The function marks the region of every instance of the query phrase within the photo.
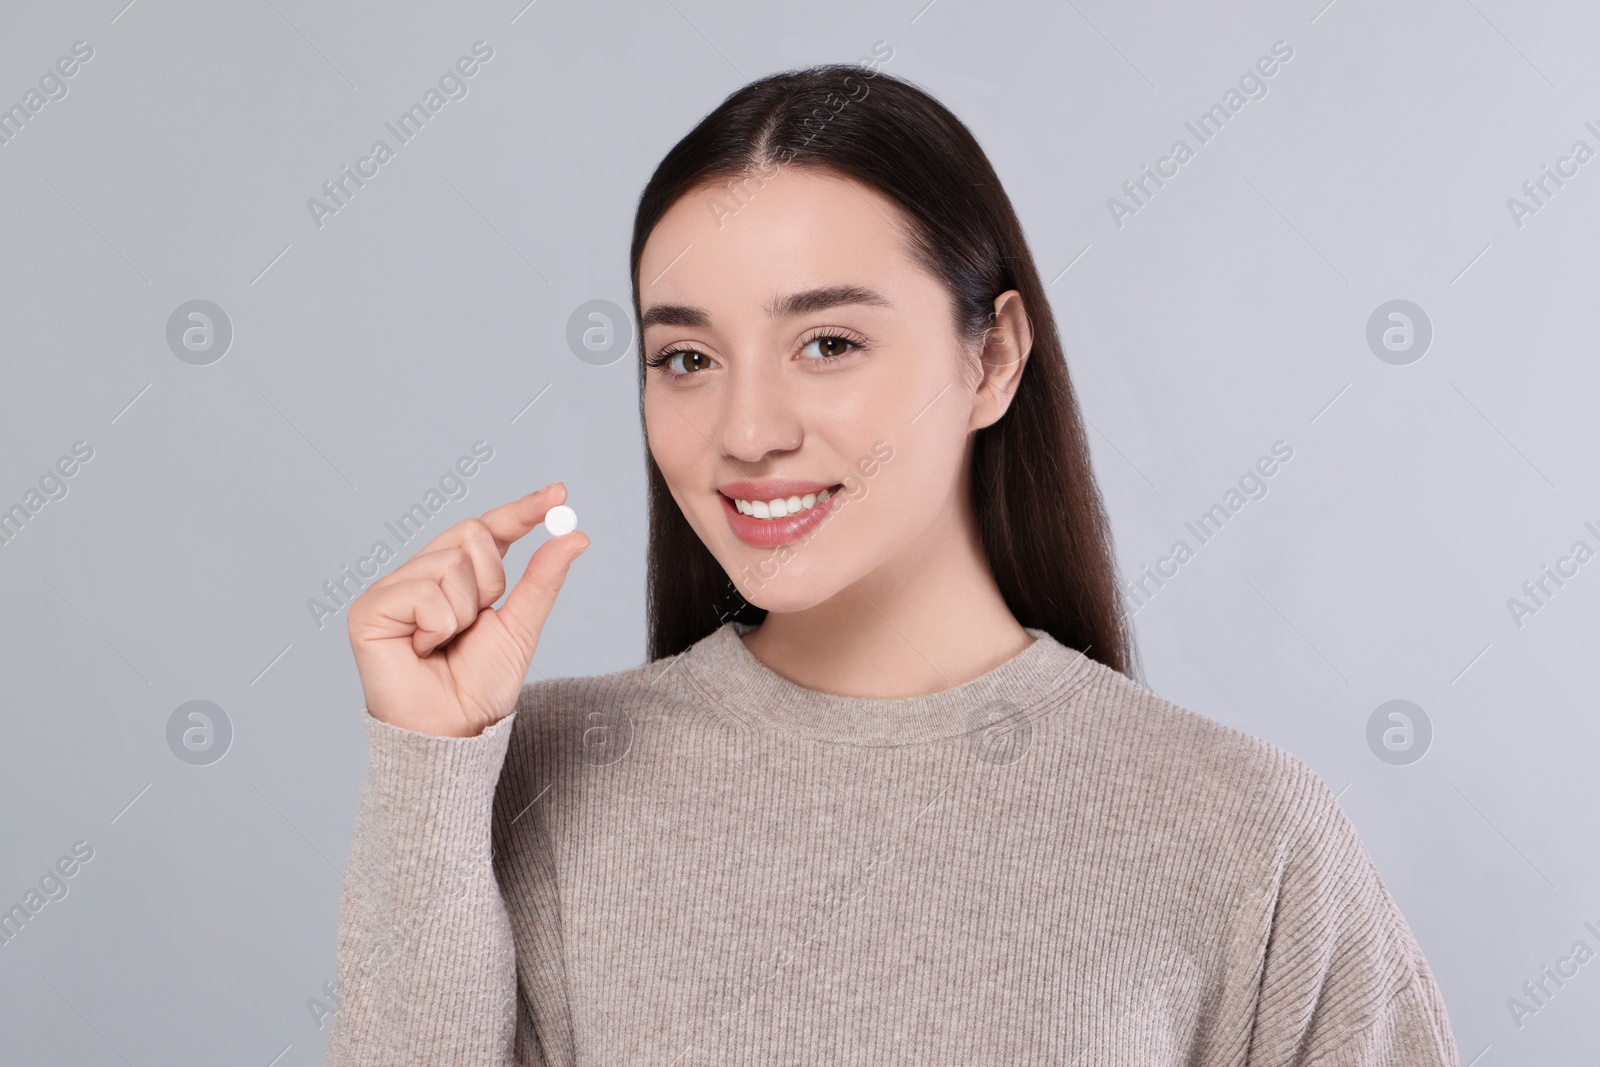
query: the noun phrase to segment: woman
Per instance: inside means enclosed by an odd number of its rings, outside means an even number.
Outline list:
[[[560,482],[451,528],[354,602],[348,624],[365,695],[370,757],[342,899],[330,1064],[917,1063],[1456,1065],[1446,1010],[1426,961],[1359,839],[1322,780],[1289,753],[1163,700],[1133,680],[1104,516],[1052,315],[1014,211],[982,149],[954,115],[909,83],[844,65],[766,77],[733,94],[669,152],[642,193],[631,258],[650,489],[649,664],[603,676],[522,683],[568,565],[590,542],[576,530],[542,544],[507,595],[501,557],[566,496]]]

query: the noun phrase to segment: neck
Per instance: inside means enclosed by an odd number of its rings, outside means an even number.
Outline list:
[[[954,510],[959,520],[931,531],[929,536],[863,578],[850,583],[827,601],[800,612],[769,612],[762,624],[742,639],[752,654],[777,674],[807,688],[845,696],[892,699],[933,694],[977,678],[1017,655],[1034,641],[1007,608],[982,548],[970,506]]]

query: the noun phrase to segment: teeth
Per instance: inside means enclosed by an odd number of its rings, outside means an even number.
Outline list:
[[[824,490],[819,493],[809,493],[802,496],[798,495],[766,501],[735,500],[736,509],[741,513],[762,519],[779,518],[795,514],[825,502],[831,496],[831,490]]]

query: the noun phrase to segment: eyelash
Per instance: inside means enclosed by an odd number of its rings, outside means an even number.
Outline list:
[[[823,328],[807,336],[799,345],[802,349],[818,340],[837,340],[846,342],[852,346],[851,352],[847,352],[842,356],[825,356],[816,362],[836,362],[855,351],[865,351],[870,347],[865,340],[849,331],[832,328]],[[671,346],[646,359],[646,365],[651,368],[663,367],[675,356],[682,353],[704,353],[691,344],[679,344]],[[673,377],[688,377],[700,372],[680,372],[667,369],[667,375]]]

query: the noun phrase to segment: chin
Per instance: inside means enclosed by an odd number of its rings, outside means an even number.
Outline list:
[[[826,602],[839,592],[838,588],[815,590],[803,587],[799,584],[779,581],[769,582],[757,592],[741,591],[749,603],[770,613],[783,614],[803,612]]]
[[[795,546],[791,552],[783,546],[771,551],[753,549],[742,544],[713,553],[746,602],[770,612],[791,613],[804,611],[824,603],[849,587],[847,570],[840,561],[826,558],[815,546]]]

